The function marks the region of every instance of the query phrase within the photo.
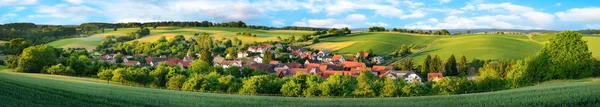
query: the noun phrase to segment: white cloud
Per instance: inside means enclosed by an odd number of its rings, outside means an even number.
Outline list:
[[[451,0],[440,0],[440,4],[443,4],[451,2]]]
[[[304,26],[320,28],[338,28],[347,27],[351,27],[350,25],[343,23],[345,22],[341,20],[337,20],[332,18],[327,18],[329,19],[310,19],[307,21],[306,22],[302,21],[295,22],[291,25],[296,26]]]
[[[586,27],[590,29],[596,29],[600,28],[600,24],[587,24]]]
[[[13,10],[13,12],[17,12],[22,11],[26,9],[26,7],[14,7]]]
[[[386,23],[380,22],[366,22],[368,25],[373,26],[381,26],[385,27],[386,26],[390,26]]]
[[[291,25],[296,26],[307,26],[309,25],[304,22],[295,22]]]
[[[37,2],[37,0],[0,0],[0,5],[27,5],[36,4]]]
[[[87,21],[87,17],[94,15],[97,15],[102,13],[102,11],[86,6],[80,5],[76,6],[72,6],[64,4],[57,4],[59,5],[50,6],[42,5],[37,7],[37,13],[39,13],[40,14],[32,15],[28,16],[28,18],[54,18],[69,19],[69,21],[79,22],[83,22]]]
[[[435,18],[429,18],[428,21],[433,23],[437,23],[439,21]]]
[[[18,15],[14,13],[6,13],[8,14],[3,14],[2,17],[14,17]]]
[[[559,2],[554,5],[558,6],[561,6],[562,4]]]
[[[511,13],[520,13],[524,12],[533,11],[534,9],[530,7],[523,6],[517,5],[515,5],[511,3],[502,3],[500,4],[481,4],[477,5],[477,9],[482,10],[487,10],[495,12],[506,10],[506,12]]]
[[[600,12],[600,8],[596,7],[592,7],[588,8],[576,8],[570,9],[564,12],[558,12],[554,14],[562,21],[568,22],[587,23],[595,23],[600,24],[600,15],[598,15],[598,12]]]
[[[279,26],[284,26],[285,25],[282,20],[273,20],[271,21],[272,25]]]
[[[402,2],[406,4],[411,8],[415,8],[425,5],[423,3],[419,2],[415,2],[407,0],[406,0]]]
[[[348,15],[346,18],[347,21],[363,21],[367,19],[364,15],[360,14],[350,14],[352,15]]]
[[[467,29],[486,28],[490,28],[513,29],[539,29],[545,26],[535,24],[523,23],[518,23],[523,21],[524,17],[516,15],[497,15],[493,16],[485,15],[487,16],[466,17],[454,16],[450,16],[446,17],[443,21],[433,21],[433,19],[429,19],[428,21],[422,21],[414,23],[409,24],[404,27],[414,29]]]
[[[64,0],[67,2],[74,4],[82,4],[83,2],[83,0]]]

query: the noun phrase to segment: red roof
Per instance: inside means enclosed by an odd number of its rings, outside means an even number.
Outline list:
[[[287,63],[286,65],[290,68],[300,68],[302,65],[299,63],[293,62],[291,63]]]
[[[168,58],[166,62],[166,64],[170,66],[178,64],[180,61],[179,59],[175,58]]]
[[[432,80],[439,79],[443,78],[443,74],[441,73],[428,73],[428,80]]]
[[[362,58],[367,58],[369,55],[369,53],[365,52],[358,52],[357,55],[362,55]]]
[[[340,59],[344,56],[337,54],[339,55],[335,55],[330,59],[333,61],[340,61]]]
[[[346,61],[355,61],[357,59],[355,58],[347,58]]]
[[[189,66],[190,62],[186,62],[182,61],[178,63],[180,64],[180,65],[186,68]]]
[[[279,64],[279,61],[272,60],[272,62],[271,60],[269,64],[274,65]]]
[[[145,57],[146,63],[148,63],[152,62],[153,58],[151,57],[147,57],[146,59]]]
[[[361,67],[365,67],[365,64],[363,63],[357,62],[343,61],[342,60],[341,65],[345,68],[350,68]]]
[[[382,74],[388,71],[393,70],[393,66],[373,66],[371,71],[375,72],[379,72],[377,73]]]
[[[134,66],[138,64],[138,61],[127,61],[129,62],[124,62],[121,64],[128,66]]]

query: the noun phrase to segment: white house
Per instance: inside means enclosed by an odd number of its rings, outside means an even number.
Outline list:
[[[248,56],[248,53],[246,52],[238,52],[237,54],[237,58],[244,58]]]
[[[412,72],[409,72],[404,75],[404,80],[405,78],[406,83],[421,82],[422,80],[419,75],[418,75],[414,72],[410,71]]]
[[[262,57],[257,57],[259,56],[253,58],[255,62],[259,63],[263,63],[262,60],[263,60]]]
[[[372,61],[376,63],[376,64],[380,64],[384,63],[384,58],[380,56],[376,56],[378,57],[373,57]]]

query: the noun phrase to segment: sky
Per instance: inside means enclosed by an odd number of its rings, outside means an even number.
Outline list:
[[[343,27],[356,28],[367,28],[373,26],[382,26],[388,28],[433,29],[469,29],[488,28],[511,29],[540,29],[553,30],[600,29],[600,0],[594,0],[452,0],[311,0],[0,0],[0,24],[19,22],[32,22],[38,24],[67,25],[76,25],[88,22],[107,22],[111,23],[124,22],[178,21],[210,21],[214,22],[243,21],[251,25],[259,25],[279,27],[286,26],[305,26],[325,28],[339,28]]]

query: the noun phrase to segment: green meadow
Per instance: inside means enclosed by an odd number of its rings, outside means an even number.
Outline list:
[[[400,49],[400,47],[404,44],[408,45],[412,44],[420,46],[425,46],[442,36],[431,36],[413,35],[397,33],[385,32],[377,32],[375,33],[361,33],[353,34],[341,37],[334,37],[326,38],[322,39],[320,43],[309,46],[318,49],[324,49],[343,54],[348,55],[353,55],[357,52],[368,48],[372,49],[374,54],[381,55],[386,55],[390,54],[396,50]]]
[[[96,107],[105,106],[262,106],[341,106],[345,107],[354,106],[465,106],[483,106],[487,107],[502,106],[600,106],[600,81],[594,78],[578,80],[558,80],[546,82],[535,86],[500,91],[469,94],[413,97],[385,98],[305,98],[270,96],[255,96],[193,92],[179,91],[159,89],[125,86],[112,83],[108,84],[103,80],[91,78],[73,77],[41,74],[16,73],[5,70],[0,72],[0,103],[4,106],[92,106]]]
[[[314,33],[311,31],[287,30],[264,30],[241,28],[217,27],[158,27],[155,29],[150,28],[151,34],[135,40],[136,41],[147,42],[151,42],[156,40],[163,36],[164,36],[168,39],[172,38],[178,35],[183,35],[187,38],[191,37],[196,33],[204,32],[210,34],[217,39],[232,39],[236,37],[246,43],[250,43],[255,41],[259,42],[263,41],[276,40],[278,35],[282,38],[288,38],[295,35],[298,39],[301,35]],[[140,28],[120,28],[115,31],[111,29],[105,29],[105,33],[96,34],[88,37],[64,39],[48,43],[48,45],[55,47],[69,48],[82,47],[88,49],[94,49],[100,42],[104,38],[111,35],[118,36],[123,36],[130,32],[134,32]],[[254,37],[240,36],[236,35],[237,32],[242,32],[256,34],[258,37]]]

